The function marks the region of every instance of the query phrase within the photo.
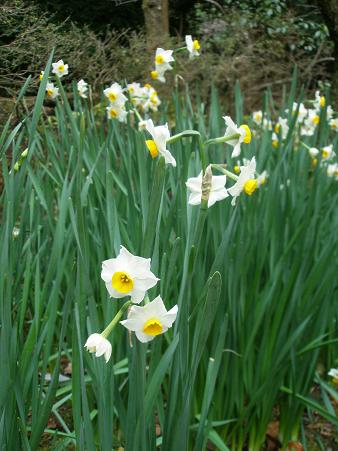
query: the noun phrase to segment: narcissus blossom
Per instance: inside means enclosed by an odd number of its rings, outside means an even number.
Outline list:
[[[112,351],[112,347],[110,342],[100,334],[96,333],[94,333],[89,336],[84,346],[85,346],[90,353],[95,353],[95,356],[98,357],[104,355],[106,363],[107,362],[108,362],[111,356]]]
[[[121,122],[126,122],[127,113],[128,114],[123,105],[117,104],[111,104],[106,108],[107,114],[107,118],[110,119],[116,119],[120,121]]]
[[[231,157],[235,158],[239,156],[241,151],[240,145],[243,143],[247,144],[251,142],[251,133],[250,128],[246,125],[242,125],[238,127],[232,120],[229,116],[222,117],[225,121],[227,128],[224,136],[225,138],[229,137],[230,139],[226,142],[234,147]]]
[[[329,126],[330,124],[331,129],[337,132],[338,132],[338,118],[334,118],[329,121]]]
[[[319,150],[316,148],[315,147],[311,147],[309,150],[309,153],[312,158],[314,158],[319,154]]]
[[[85,98],[87,98],[88,87],[88,83],[86,83],[82,78],[77,84],[77,89],[80,97]]]
[[[285,139],[288,133],[289,129],[288,120],[285,118],[279,117],[274,129],[276,134],[281,134],[283,140]]]
[[[44,72],[45,71],[41,71],[39,76],[39,80],[42,81],[43,80]]]
[[[328,375],[332,377],[333,378],[333,382],[336,384],[338,384],[338,369],[336,369],[332,368],[328,373]]]
[[[174,61],[172,54],[173,54],[173,50],[165,50],[161,48],[157,48],[155,56],[155,64],[156,70],[162,74],[167,70],[171,70],[172,68],[171,64],[169,63]]]
[[[324,160],[328,160],[332,158],[335,154],[333,150],[333,144],[326,146],[322,148],[322,159]]]
[[[107,289],[111,297],[120,298],[127,296],[131,296],[131,301],[135,303],[140,303],[143,299],[147,290],[155,286],[159,279],[151,272],[150,267],[151,260],[133,255],[125,248],[122,245],[119,255],[115,258],[107,260],[102,263],[102,268],[101,277],[104,281]]]
[[[226,178],[225,174],[220,176],[212,176],[211,181],[211,186],[209,194],[208,203],[208,208],[215,204],[216,202],[224,199],[229,196],[229,195],[225,186],[226,182]],[[188,203],[191,205],[197,205],[201,204],[202,196],[202,186],[203,172],[201,171],[199,175],[196,177],[189,178],[186,183],[186,185],[190,192]]]
[[[53,83],[47,83],[46,88],[47,95],[52,99],[55,99],[59,94],[59,88],[55,87]]]
[[[315,98],[314,105],[316,109],[324,108],[326,103],[326,100],[324,96],[321,96],[320,91],[316,91],[315,94]]]
[[[127,99],[127,97],[123,94],[123,90],[121,86],[117,83],[113,83],[109,88],[107,88],[103,91],[105,96],[112,104],[116,104],[120,105],[125,103]]]
[[[200,44],[198,40],[193,40],[191,35],[186,35],[185,38],[185,40],[188,52],[189,52],[189,57],[192,58],[196,57],[200,55],[199,51],[200,49]]]
[[[146,145],[152,157],[152,158],[156,158],[159,154],[163,156],[165,160],[166,164],[171,164],[176,168],[176,160],[166,148],[166,142],[170,137],[170,133],[167,124],[160,126],[154,126],[153,121],[149,119],[146,125],[146,129],[152,136],[153,140],[146,140]]]
[[[178,310],[178,306],[176,304],[171,310],[167,311],[160,296],[158,296],[151,302],[143,306],[132,306],[128,314],[128,318],[120,322],[120,323],[129,330],[135,332],[136,336],[141,342],[145,343],[153,340],[156,336],[166,332],[172,325],[176,319]]]
[[[327,167],[327,176],[333,178],[338,179],[338,163],[334,163],[332,164],[328,164]]]
[[[260,125],[262,124],[263,114],[261,110],[257,111],[256,111],[252,113],[252,118],[254,122],[258,125]]]
[[[235,205],[237,197],[244,191],[247,195],[251,196],[257,188],[259,184],[255,178],[256,164],[255,156],[243,166],[240,167],[240,173],[238,179],[234,185],[230,188],[228,188],[228,192],[233,198],[231,204]]]
[[[68,74],[68,64],[66,64],[62,61],[64,60],[60,60],[55,63],[52,63],[52,68],[53,66],[52,73],[53,73],[60,78],[63,76]]]
[[[262,186],[262,185],[266,184],[268,176],[268,174],[266,170],[265,170],[259,175],[258,176],[256,180],[257,180],[258,187]]]

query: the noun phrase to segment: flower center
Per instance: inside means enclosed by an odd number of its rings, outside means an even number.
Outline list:
[[[325,106],[326,100],[324,96],[322,96],[321,95],[320,100],[319,104],[320,102],[320,107],[324,108]]]
[[[278,122],[275,126],[275,132],[278,134],[280,130],[281,126]]]
[[[329,156],[329,152],[327,150],[323,150],[322,153],[322,158],[328,158]]]
[[[156,158],[158,155],[158,149],[156,144],[154,140],[146,140],[145,142],[148,149],[152,157],[152,158]]]
[[[44,74],[44,73],[42,70],[39,77],[40,79],[40,81],[42,81]]]
[[[258,184],[256,179],[250,179],[246,181],[244,185],[244,191],[247,195],[251,196],[257,188]]]
[[[134,282],[132,278],[126,272],[122,272],[118,271],[120,272],[115,272],[112,277],[112,287],[117,291],[121,293],[128,293],[133,290]]]
[[[109,112],[110,117],[112,118],[116,118],[118,115],[116,110],[114,109],[110,109]]]
[[[313,124],[317,125],[320,121],[320,119],[318,115],[315,115],[312,119]]]
[[[245,124],[244,124],[240,126],[241,129],[245,131],[245,135],[243,139],[243,142],[247,144],[251,142],[251,131],[249,127]]]
[[[160,54],[155,57],[155,62],[160,65],[164,63],[164,57]]]
[[[316,158],[312,159],[312,160],[311,164],[314,169],[316,167],[318,163],[318,160],[319,159]]]
[[[111,102],[115,102],[117,99],[117,95],[115,93],[111,92],[108,94],[108,97]]]
[[[47,89],[47,92],[48,96],[52,96],[53,94],[53,89]]]
[[[135,91],[134,87],[130,86],[128,89],[129,93],[133,94]]]
[[[149,90],[152,86],[148,83],[147,82],[144,86],[145,88],[149,88]]]
[[[200,44],[198,40],[194,40],[193,43],[193,49],[195,50],[199,50],[200,48]]]
[[[234,168],[234,172],[237,174],[239,174],[240,170],[240,167],[237,165],[235,165]]]
[[[148,335],[152,336],[156,336],[162,333],[163,329],[163,326],[159,319],[155,318],[150,318],[145,324],[143,328],[143,332]]]
[[[277,148],[279,144],[278,140],[273,140],[272,143],[273,147]]]
[[[158,77],[158,73],[155,69],[154,71],[151,71],[150,75],[151,73],[151,78],[153,79],[157,79]]]
[[[61,64],[62,65],[59,65],[58,69],[60,72],[64,72],[65,68],[65,66]]]

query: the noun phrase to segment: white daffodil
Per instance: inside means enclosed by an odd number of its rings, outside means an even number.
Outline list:
[[[135,332],[136,336],[141,342],[145,343],[153,340],[156,336],[166,332],[172,325],[176,319],[178,310],[178,306],[176,304],[171,310],[167,311],[160,296],[158,296],[151,302],[142,307],[138,306],[132,306],[128,314],[128,318],[120,322],[120,323],[129,330]]]
[[[312,146],[309,150],[309,153],[312,158],[317,158],[315,157],[319,154],[319,150],[317,148],[313,147]]]
[[[324,108],[326,103],[326,101],[325,97],[320,95],[320,91],[316,91],[315,94],[315,101],[313,102],[316,109]]]
[[[138,129],[139,131],[143,131],[146,130],[147,121],[146,120],[142,120],[140,121],[139,121],[138,125]]]
[[[198,40],[193,40],[191,35],[186,35],[185,38],[185,40],[188,52],[189,52],[189,58],[192,58],[196,57],[200,55],[199,51],[200,49],[200,44]]]
[[[252,118],[255,123],[260,126],[261,124],[262,126],[263,114],[261,110],[260,110],[252,113]]]
[[[122,105],[126,102],[127,98],[123,93],[123,90],[121,86],[117,83],[113,83],[109,88],[107,88],[103,91],[106,98],[108,98],[111,104],[118,105]]]
[[[257,188],[259,184],[255,178],[256,164],[255,156],[248,163],[240,167],[240,173],[238,179],[234,185],[230,188],[228,188],[228,193],[233,197],[231,205],[235,205],[237,197],[244,191],[248,195],[252,195]]]
[[[208,201],[208,209],[217,202],[222,200],[229,196],[226,187],[225,189],[226,179],[226,175],[220,176],[212,176],[211,180],[211,184]],[[201,171],[199,175],[196,177],[189,178],[186,183],[186,185],[190,192],[188,204],[192,205],[197,205],[201,204],[202,196],[202,188],[203,172]],[[211,170],[210,165],[205,171]]]
[[[328,164],[327,167],[327,176],[330,177],[337,179],[338,179],[338,163],[333,163],[335,164]]]
[[[173,50],[165,50],[161,48],[157,48],[155,56],[155,63],[156,71],[162,75],[163,75],[165,71],[173,69],[172,68],[171,64],[169,63],[174,61],[174,59],[172,55],[173,54]]]
[[[39,80],[42,81],[43,80],[44,72],[45,71],[41,71],[39,76]]]
[[[274,148],[278,148],[279,146],[279,141],[278,136],[274,131],[272,134],[272,145]]]
[[[55,87],[53,83],[47,83],[46,88],[47,95],[52,99],[55,99],[59,94],[59,88]]]
[[[134,82],[127,85],[127,89],[131,100],[131,103],[135,106],[139,106],[142,101],[142,94],[143,96],[141,85],[140,87],[140,83],[139,83]]]
[[[85,346],[90,353],[95,353],[95,356],[98,357],[104,355],[106,363],[107,362],[108,362],[111,356],[112,351],[112,347],[110,342],[100,334],[98,333],[94,333],[89,336],[84,346]]]
[[[170,133],[167,124],[160,126],[154,126],[153,122],[150,118],[148,121],[147,119],[146,129],[152,136],[153,140],[146,140],[146,145],[152,157],[152,158],[156,158],[159,154],[163,156],[165,160],[166,164],[171,164],[176,168],[176,161],[169,151],[166,148],[166,142],[170,137]]]
[[[154,70],[150,72],[151,78],[154,80],[161,81],[159,82],[165,83],[166,81],[165,76],[164,78],[164,73],[165,71],[158,70]],[[157,69],[159,69],[158,67]]]
[[[53,73],[60,78],[63,76],[68,74],[68,64],[64,64],[63,60],[60,60],[55,63],[52,63],[52,68],[53,66],[52,73]]]
[[[276,134],[282,133],[281,134],[283,141],[286,137],[288,133],[289,129],[288,121],[287,118],[285,118],[279,117],[274,129]]]
[[[322,148],[322,159],[324,160],[328,160],[332,158],[335,154],[333,150],[333,144],[326,146]]]
[[[316,109],[309,109],[308,111],[308,115],[304,122],[304,126],[308,128],[309,129],[316,127],[319,123],[320,121],[320,117]]]
[[[120,298],[127,296],[131,296],[131,301],[135,303],[140,303],[143,299],[147,290],[155,286],[159,279],[151,272],[150,267],[151,260],[136,256],[135,256],[122,246],[119,255],[115,258],[107,260],[102,263],[102,268],[101,277],[104,281],[111,297]]]
[[[328,121],[332,119],[334,112],[334,111],[331,105],[328,105],[326,111],[326,117]]]
[[[338,369],[336,369],[332,368],[328,373],[328,375],[332,377],[333,378],[333,382],[336,384],[338,384]]]
[[[314,135],[316,127],[315,125],[307,123],[307,124],[302,125],[300,129],[300,134],[304,136],[310,136]]]
[[[307,115],[308,114],[308,110],[307,109],[304,105],[303,103],[298,104],[297,102],[293,102],[292,111],[292,113],[293,117],[296,113],[298,108],[297,121],[300,123],[302,123]],[[287,113],[290,111],[288,109],[284,111]]]
[[[228,138],[229,136],[230,140],[226,142],[234,147],[231,157],[235,158],[239,156],[241,151],[240,145],[243,143],[247,144],[251,142],[251,133],[250,128],[246,125],[241,125],[238,127],[232,120],[229,116],[224,116],[223,118],[225,121],[227,128],[224,137]]]
[[[267,178],[268,178],[268,174],[266,170],[264,170],[259,176],[258,174],[257,180],[256,178],[258,187],[262,186],[262,185],[266,184]]]
[[[88,87],[88,83],[86,83],[82,78],[77,84],[77,88],[79,96],[83,98],[87,98]]]
[[[106,108],[107,114],[107,118],[110,119],[116,119],[120,121],[121,122],[126,122],[126,118],[128,114],[123,105],[117,104],[112,104],[107,107]]]
[[[338,132],[338,118],[334,118],[329,121],[329,126],[330,124],[331,129],[337,132]]]

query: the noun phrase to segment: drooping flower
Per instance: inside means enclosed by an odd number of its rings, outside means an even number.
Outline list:
[[[247,144],[251,142],[251,133],[250,129],[247,125],[243,124],[238,127],[232,120],[229,116],[224,116],[223,118],[225,121],[227,128],[224,136],[225,138],[229,137],[230,139],[226,142],[234,147],[231,157],[235,158],[239,156],[241,151],[240,145],[243,143]]]
[[[208,204],[208,209],[217,202],[222,200],[229,196],[229,195],[225,186],[226,182],[226,178],[225,174],[220,176],[212,176],[211,181],[211,185],[209,193]],[[186,185],[190,192],[188,204],[192,205],[197,205],[201,204],[202,196],[202,188],[203,172],[201,171],[199,175],[196,177],[189,178],[186,183]],[[210,166],[206,169],[211,171]]]
[[[312,146],[309,150],[309,153],[312,158],[317,158],[315,157],[319,154],[319,150],[317,148],[313,147]]]
[[[176,304],[171,310],[167,311],[160,296],[158,296],[151,302],[143,306],[132,306],[128,314],[128,318],[120,322],[120,323],[129,330],[135,332],[137,338],[143,343],[153,340],[156,336],[166,332],[172,325],[176,319],[178,310],[178,306]]]
[[[228,188],[228,192],[233,198],[231,204],[235,205],[237,197],[244,191],[247,195],[251,196],[257,188],[259,184],[255,178],[256,164],[255,156],[243,166],[240,167],[240,173],[238,179],[234,185],[230,188]]]
[[[112,351],[112,347],[110,342],[100,334],[98,333],[94,333],[89,336],[84,346],[85,346],[90,353],[95,353],[95,356],[98,357],[104,355],[106,363],[108,362],[111,356]]]
[[[150,267],[151,260],[132,255],[125,247],[121,246],[119,255],[115,258],[107,260],[102,263],[102,268],[101,277],[104,281],[107,289],[111,297],[120,298],[127,296],[131,296],[131,301],[135,303],[140,303],[143,299],[147,290],[155,286],[159,279],[151,272]]]
[[[107,114],[107,118],[110,119],[116,119],[120,121],[121,122],[126,122],[126,118],[128,114],[123,105],[117,104],[111,104],[106,108]]]
[[[192,58],[196,57],[200,55],[199,51],[200,49],[200,44],[198,40],[193,40],[191,35],[186,35],[185,38],[185,40],[188,52],[189,52],[189,58]]]
[[[154,126],[153,122],[150,118],[148,121],[147,119],[146,129],[152,136],[153,140],[146,140],[146,145],[152,157],[152,158],[156,158],[160,153],[164,157],[166,164],[171,164],[176,168],[176,160],[166,148],[166,141],[170,138],[170,134],[169,129],[167,124],[160,126]]]
[[[47,95],[52,99],[55,99],[59,94],[59,88],[55,87],[53,83],[47,83],[46,88]]]
[[[83,98],[87,98],[88,84],[82,78],[77,84],[77,88],[79,96]]]
[[[53,66],[52,72],[57,76],[60,78],[63,76],[68,74],[68,64],[66,64],[62,61],[64,60],[60,60],[55,63],[52,63],[52,68]]]
[[[107,88],[103,91],[105,96],[109,100],[111,104],[116,104],[120,105],[125,103],[127,99],[127,98],[123,93],[123,88],[119,85],[120,84],[115,82],[108,88]]]

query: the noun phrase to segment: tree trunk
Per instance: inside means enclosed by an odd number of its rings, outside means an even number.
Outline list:
[[[332,88],[331,92],[333,101],[336,107],[338,104],[338,0],[317,0],[317,4],[322,14],[329,31],[330,38],[333,42],[334,46],[333,57],[334,57],[334,61],[331,68],[332,74]]]
[[[145,24],[147,40],[147,45],[148,49],[152,51],[163,42],[165,42],[169,32],[169,23],[168,0],[143,0],[142,6],[144,12]]]

